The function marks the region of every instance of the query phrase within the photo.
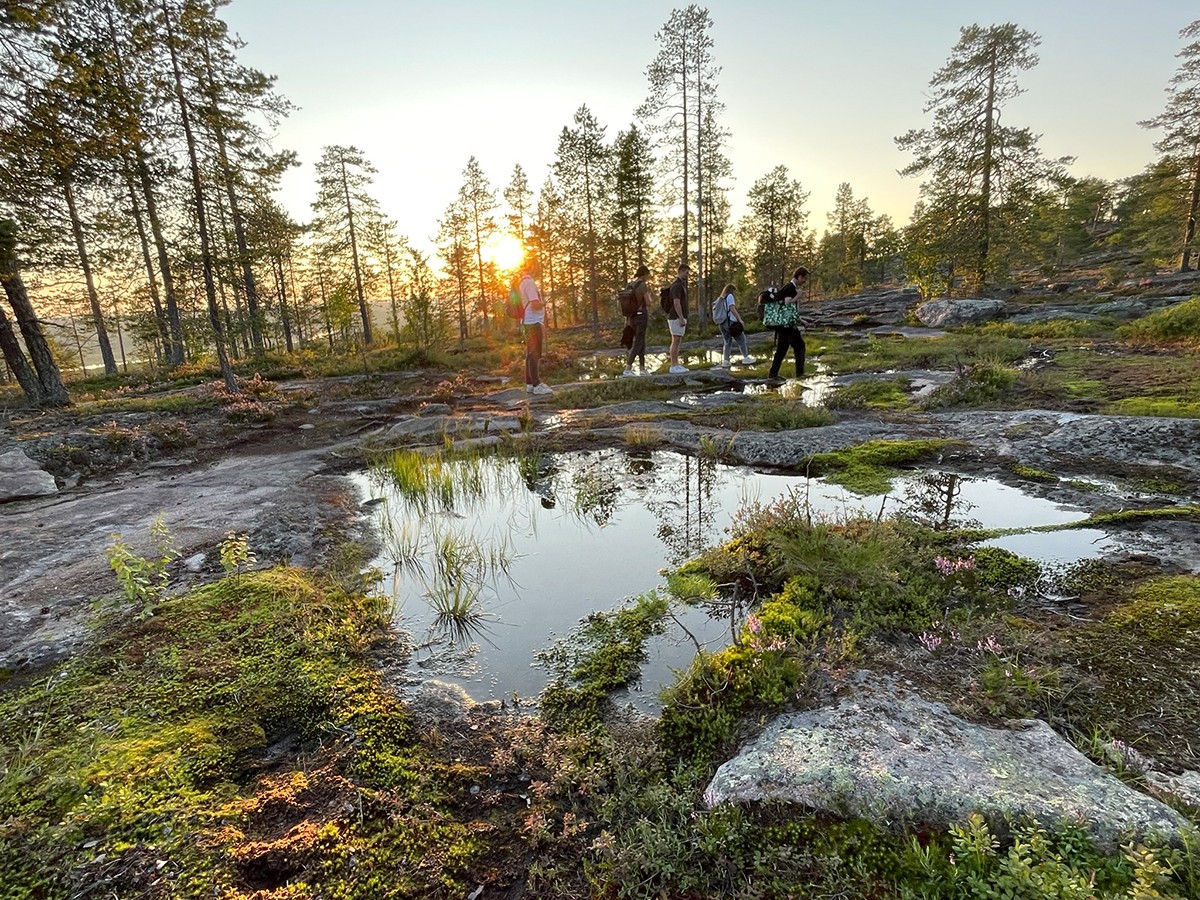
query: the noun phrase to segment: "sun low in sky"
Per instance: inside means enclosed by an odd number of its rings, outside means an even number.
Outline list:
[[[523,242],[508,232],[497,232],[484,243],[482,250],[484,259],[494,265],[500,274],[513,273],[520,267],[525,253],[525,248]]]

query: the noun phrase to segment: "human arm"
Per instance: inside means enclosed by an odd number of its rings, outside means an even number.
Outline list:
[[[687,291],[681,280],[672,283],[670,290],[670,295],[674,305],[674,309],[677,319],[682,322],[686,323]]]

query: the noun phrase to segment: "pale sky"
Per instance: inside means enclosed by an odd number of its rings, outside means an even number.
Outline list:
[[[612,139],[634,120],[634,111],[647,96],[646,68],[657,52],[655,33],[682,2],[534,0],[491,2],[460,0],[234,0],[222,14],[247,44],[242,61],[276,77],[278,90],[299,107],[279,128],[276,147],[296,150],[302,164],[283,181],[281,200],[295,218],[307,222],[315,189],[314,164],[327,144],[356,145],[379,170],[373,190],[384,211],[417,246],[428,249],[440,218],[457,193],[468,158],[475,155],[500,200],[516,163],[520,162],[536,195],[549,171],[561,130],[585,103]],[[822,232],[840,181],[899,225],[907,224],[919,183],[895,174],[908,160],[894,145],[895,136],[930,123],[923,110],[929,79],[947,59],[963,25],[1012,22],[1041,36],[1038,67],[1019,76],[1026,93],[1005,107],[1004,123],[1041,133],[1040,147],[1047,156],[1076,156],[1071,174],[1114,179],[1135,174],[1153,159],[1155,134],[1135,124],[1161,111],[1181,43],[1177,33],[1191,21],[1186,5],[1172,0],[1007,0],[926,0],[814,3],[779,0],[714,0],[708,3],[720,86],[734,177],[730,194],[735,220],[745,211],[745,194],[754,181],[781,163],[810,192],[808,225]]]

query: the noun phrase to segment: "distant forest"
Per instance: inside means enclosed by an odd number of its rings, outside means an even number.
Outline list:
[[[372,196],[373,163],[355,146],[326,146],[318,163],[311,220],[296,222],[275,199],[279,178],[299,160],[269,138],[291,106],[268,76],[243,62],[243,47],[220,17],[225,0],[8,0],[0,8],[0,265],[11,314],[0,304],[6,378],[21,364],[13,354],[35,351],[27,329],[41,327],[62,368],[77,367],[93,345],[107,374],[131,358],[168,370],[216,358],[232,390],[231,361],[270,351],[351,351],[385,343],[426,349],[485,336],[504,325],[496,316],[512,278],[489,250],[502,234],[518,240],[537,263],[552,326],[598,325],[618,315],[611,298],[642,262],[664,280],[682,258],[691,264],[697,295],[708,300],[727,282],[746,292],[784,281],[798,260],[811,266],[819,293],[836,296],[895,281],[915,283],[924,295],[987,292],[1021,272],[1056,273],[1101,250],[1113,254],[1115,277],[1166,267],[1193,268],[1200,172],[1200,19],[1182,29],[1178,66],[1159,107],[1148,97],[1144,126],[1156,133],[1158,157],[1143,171],[1115,181],[1069,175],[1070,158],[1047,159],[1033,134],[1001,114],[1020,90],[1019,75],[1037,65],[1038,36],[1012,23],[965,26],[922,98],[913,97],[913,129],[895,139],[909,161],[900,174],[920,181],[920,198],[907,224],[893,223],[842,183],[826,223],[811,223],[803,180],[781,164],[752,182],[740,221],[730,215],[731,170],[719,88],[720,54],[709,11],[694,5],[674,10],[656,34],[658,52],[646,65],[647,94],[615,137],[583,104],[559,134],[555,161],[536,190],[519,164],[498,188],[472,155],[435,231],[436,259],[414,248]]]

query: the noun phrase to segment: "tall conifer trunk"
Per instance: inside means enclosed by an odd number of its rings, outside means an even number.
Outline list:
[[[170,339],[159,290],[157,277],[155,272],[142,210],[138,200],[136,188],[131,177],[126,181],[131,203],[131,212],[134,219],[145,269],[147,274],[148,284],[155,316],[155,323],[159,338],[158,355],[158,363],[165,362]]]
[[[994,163],[995,95],[995,86],[998,61],[994,39],[990,51],[988,74],[988,89],[984,117],[984,134],[982,183],[980,201],[980,226],[979,249],[976,279],[980,291],[985,287],[987,280],[987,263],[990,250],[990,217],[992,172]]]
[[[221,321],[217,298],[203,187],[195,138],[192,128],[189,107],[184,90],[182,72],[169,9],[166,0],[162,0],[161,4],[167,36],[167,43],[171,58],[175,91],[188,150],[201,252],[201,260],[209,318],[213,332],[220,367],[227,391],[233,394],[240,393],[226,350],[225,336]]]
[[[1190,192],[1190,199],[1189,212],[1185,229],[1180,271],[1185,272],[1191,271],[1190,259],[1193,249],[1196,231],[1196,221],[1197,215],[1200,210],[1200,145],[1198,145],[1196,154],[1193,158],[1192,181]]]
[[[117,367],[90,265],[82,222],[79,216],[71,177],[68,173],[62,184],[65,200],[67,204],[72,229],[88,296],[99,347],[106,375],[116,374]]]
[[[35,373],[40,391],[40,397],[36,402],[43,406],[66,406],[70,404],[70,398],[62,381],[60,372],[26,292],[24,284],[20,276],[16,250],[16,227],[11,220],[0,221],[0,283],[12,307]]]
[[[27,359],[17,339],[12,324],[0,306],[0,352],[29,403],[40,407],[44,398],[39,380]]]

